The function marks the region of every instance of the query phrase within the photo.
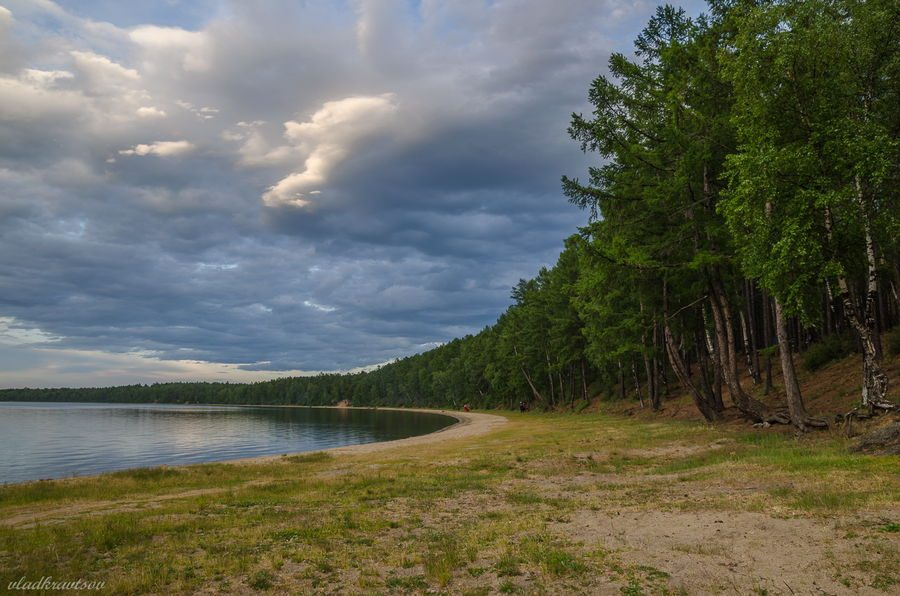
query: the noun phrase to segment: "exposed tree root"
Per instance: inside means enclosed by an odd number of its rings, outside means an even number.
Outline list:
[[[889,420],[886,424],[876,423],[879,427],[868,431],[860,437],[858,443],[851,449],[854,451],[876,454],[891,455],[900,455],[900,417],[892,416],[893,420]]]
[[[853,422],[871,419],[879,415],[879,410],[888,414],[899,411],[897,405],[890,402],[870,402],[865,405],[861,404],[845,414],[837,414],[835,417],[835,423],[841,423],[846,436],[851,437],[856,436],[860,433],[854,432]]]
[[[829,425],[826,419],[805,415],[797,420],[792,420],[788,410],[784,409],[771,410],[756,408],[744,413],[749,419],[755,422],[754,427],[758,427],[766,428],[774,424],[788,425],[792,425],[802,431],[806,431],[810,428],[828,428]]]
[[[807,430],[809,428],[814,428],[825,429],[830,427],[826,419],[809,416],[807,416],[802,419],[793,423],[799,429],[803,431]]]
[[[791,421],[787,410],[770,410],[767,408],[757,408],[756,408],[741,411],[747,418],[755,423],[753,427],[762,427],[766,428],[774,424],[790,425]]]

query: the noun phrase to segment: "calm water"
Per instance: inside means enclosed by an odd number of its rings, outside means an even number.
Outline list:
[[[137,467],[218,461],[255,456],[320,450],[340,446],[390,440],[430,433],[454,423],[454,419],[442,415],[401,411],[316,408],[244,407],[186,405],[0,402],[0,483],[85,475]]]

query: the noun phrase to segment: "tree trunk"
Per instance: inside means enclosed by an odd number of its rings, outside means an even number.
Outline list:
[[[653,409],[657,410],[655,391],[652,372],[651,362],[645,350],[642,356],[644,366],[645,376],[647,382],[648,398]]]
[[[550,361],[549,354],[545,349],[545,353],[547,365],[547,370],[548,384],[550,392],[550,406],[554,405],[556,402],[555,394]]]
[[[562,376],[562,372],[560,369],[557,373],[557,377],[559,388],[559,393],[560,397],[559,398],[560,403],[564,402],[566,398],[564,389],[564,385]]]
[[[654,320],[653,331],[653,350],[651,362],[652,367],[653,385],[654,389],[652,397],[653,402],[652,405],[654,410],[661,410],[660,368],[658,355],[659,347],[659,324],[657,320]]]
[[[703,349],[699,340],[696,345],[698,364],[698,370],[700,382],[704,395],[709,396],[709,401],[716,412],[722,412],[724,408],[721,401],[721,395],[716,393],[714,384],[715,382],[715,370],[712,379],[710,379],[710,369],[712,365],[708,365],[709,356]]]
[[[724,404],[722,396],[722,362],[720,352],[710,334],[707,320],[706,309],[702,308],[702,313],[704,325],[704,335],[705,343],[710,362],[712,366],[713,374],[711,389],[714,396],[717,411],[724,411]]]
[[[805,409],[799,385],[797,381],[791,353],[787,336],[787,330],[783,310],[779,301],[776,298],[774,303],[776,335],[778,340],[780,360],[782,369],[786,399],[792,424],[801,430],[805,430],[806,426],[827,427],[827,422],[811,418]]]
[[[527,383],[531,389],[533,393],[533,397],[539,401],[539,402],[543,402],[544,400],[541,394],[537,389],[531,379],[524,367],[525,366],[520,366],[521,370]]]
[[[863,381],[861,401],[863,407],[871,409],[877,407],[892,409],[896,406],[885,399],[888,383],[887,377],[881,368],[879,362],[881,356],[880,339],[875,328],[873,312],[874,304],[878,289],[874,250],[868,218],[865,208],[863,195],[858,176],[856,181],[858,200],[863,217],[866,246],[867,270],[867,289],[865,301],[861,313],[856,301],[853,300],[848,282],[842,271],[837,276],[839,295],[843,303],[844,315],[859,337],[863,354]],[[833,242],[833,223],[830,209],[826,206],[825,211],[825,220],[826,232],[829,242]]]
[[[754,383],[758,385],[759,381],[758,374],[754,366],[753,357],[753,353],[751,345],[746,320],[742,310],[740,313],[740,320],[746,363],[748,371]]]
[[[703,395],[692,382],[689,374],[682,358],[674,341],[667,319],[664,317],[663,330],[665,347],[672,368],[680,382],[690,393],[697,408],[707,421],[713,421],[718,419],[718,412],[716,411],[715,404],[711,402],[712,394]]]
[[[581,373],[583,394],[583,398],[586,402],[589,398],[586,380],[585,365],[584,357],[581,360]]]
[[[772,373],[772,358],[771,351],[767,348],[771,347],[772,326],[771,322],[772,316],[770,304],[771,300],[767,293],[763,293],[763,302],[764,318],[763,323],[766,353],[765,358],[765,380],[763,394],[767,395],[773,390]]]
[[[520,364],[520,368],[523,375],[526,381],[533,393],[533,397],[542,403],[544,400],[542,396],[533,383],[531,378],[527,372],[524,366]],[[513,347],[515,356],[518,358],[518,352],[515,344]]]
[[[751,371],[753,375],[754,383],[758,385],[761,381],[760,374],[759,348],[758,329],[758,319],[756,313],[756,294],[752,280],[746,280],[745,285],[746,301],[747,301],[750,336],[750,347],[752,352]]]
[[[654,358],[657,381],[657,386],[661,383],[663,387],[663,391],[660,397],[669,397],[670,393],[668,378],[665,362],[666,360],[660,356],[655,356]],[[655,354],[658,353],[660,343],[664,341],[662,327],[657,321],[654,327],[654,346]],[[689,365],[686,365],[688,377],[690,374]]]
[[[748,395],[741,386],[737,370],[737,360],[734,347],[734,333],[729,302],[720,281],[714,275],[711,280],[711,292],[710,299],[714,322],[716,329],[716,337],[721,355],[723,376],[731,394],[733,402],[744,415],[755,422],[774,422],[785,423],[789,421],[783,416],[771,413],[766,406]]]
[[[636,371],[636,366],[633,358],[632,360],[631,367],[633,378],[634,383],[637,396],[640,402],[641,408],[645,407],[644,406],[643,398],[639,378]]]

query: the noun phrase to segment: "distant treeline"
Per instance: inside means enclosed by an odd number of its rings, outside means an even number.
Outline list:
[[[165,384],[104,389],[13,390],[0,393],[0,399],[332,404],[345,399],[356,405],[515,407],[521,400],[546,409],[574,403],[602,393],[635,398],[656,409],[676,386],[688,391],[702,416],[715,421],[730,404],[754,421],[789,422],[801,428],[825,423],[807,414],[790,355],[818,342],[820,352],[855,347],[863,356],[861,404],[869,408],[892,408],[882,365],[882,334],[900,319],[900,157],[899,4],[894,0],[717,0],[710,3],[708,14],[692,20],[675,7],[660,7],[636,41],[633,56],[612,55],[608,75],[596,78],[588,93],[595,110],[589,116],[573,115],[569,136],[600,158],[584,180],[563,178],[563,190],[572,202],[590,213],[589,223],[568,239],[556,265],[513,288],[514,303],[491,328],[367,373],[283,379],[257,384]],[[774,408],[760,399],[772,391],[772,367],[775,358],[784,380]]]

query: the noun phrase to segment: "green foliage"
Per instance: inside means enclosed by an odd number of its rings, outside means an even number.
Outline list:
[[[895,0],[778,0],[763,2],[710,2],[708,14],[693,18],[673,6],[660,6],[635,41],[633,52],[612,54],[606,74],[595,78],[588,92],[591,114],[573,114],[568,134],[598,159],[583,179],[563,177],[562,188],[571,203],[591,214],[583,228],[567,239],[556,263],[512,288],[512,303],[493,325],[425,352],[359,374],[326,374],[250,384],[172,383],[106,388],[0,391],[0,400],[333,405],[345,399],[355,406],[516,408],[522,401],[537,409],[584,409],[592,396],[645,392],[660,368],[671,378],[663,337],[671,337],[679,352],[692,357],[693,374],[705,382],[704,395],[712,396],[711,382],[724,366],[709,347],[711,298],[730,304],[735,326],[744,298],[741,289],[746,278],[776,297],[787,313],[811,327],[819,323],[826,286],[834,293],[838,278],[846,282],[852,295],[865,295],[869,240],[883,280],[900,269],[900,116],[897,78],[900,73],[900,8]],[[844,340],[830,339],[809,349],[804,359],[811,370],[847,352]],[[888,352],[900,354],[900,333],[888,336]]]
[[[775,2],[741,3],[726,13],[732,33],[719,54],[727,79],[733,87],[736,103],[731,117],[738,136],[738,150],[727,158],[727,191],[719,209],[725,216],[734,235],[744,239],[739,248],[744,272],[757,279],[781,301],[787,311],[814,323],[818,316],[818,293],[824,281],[839,275],[861,277],[864,266],[864,226],[869,226],[874,239],[886,252],[896,254],[897,208],[896,183],[898,168],[897,113],[897,36],[893,26],[899,13],[895,2],[844,0],[783,0]]]

